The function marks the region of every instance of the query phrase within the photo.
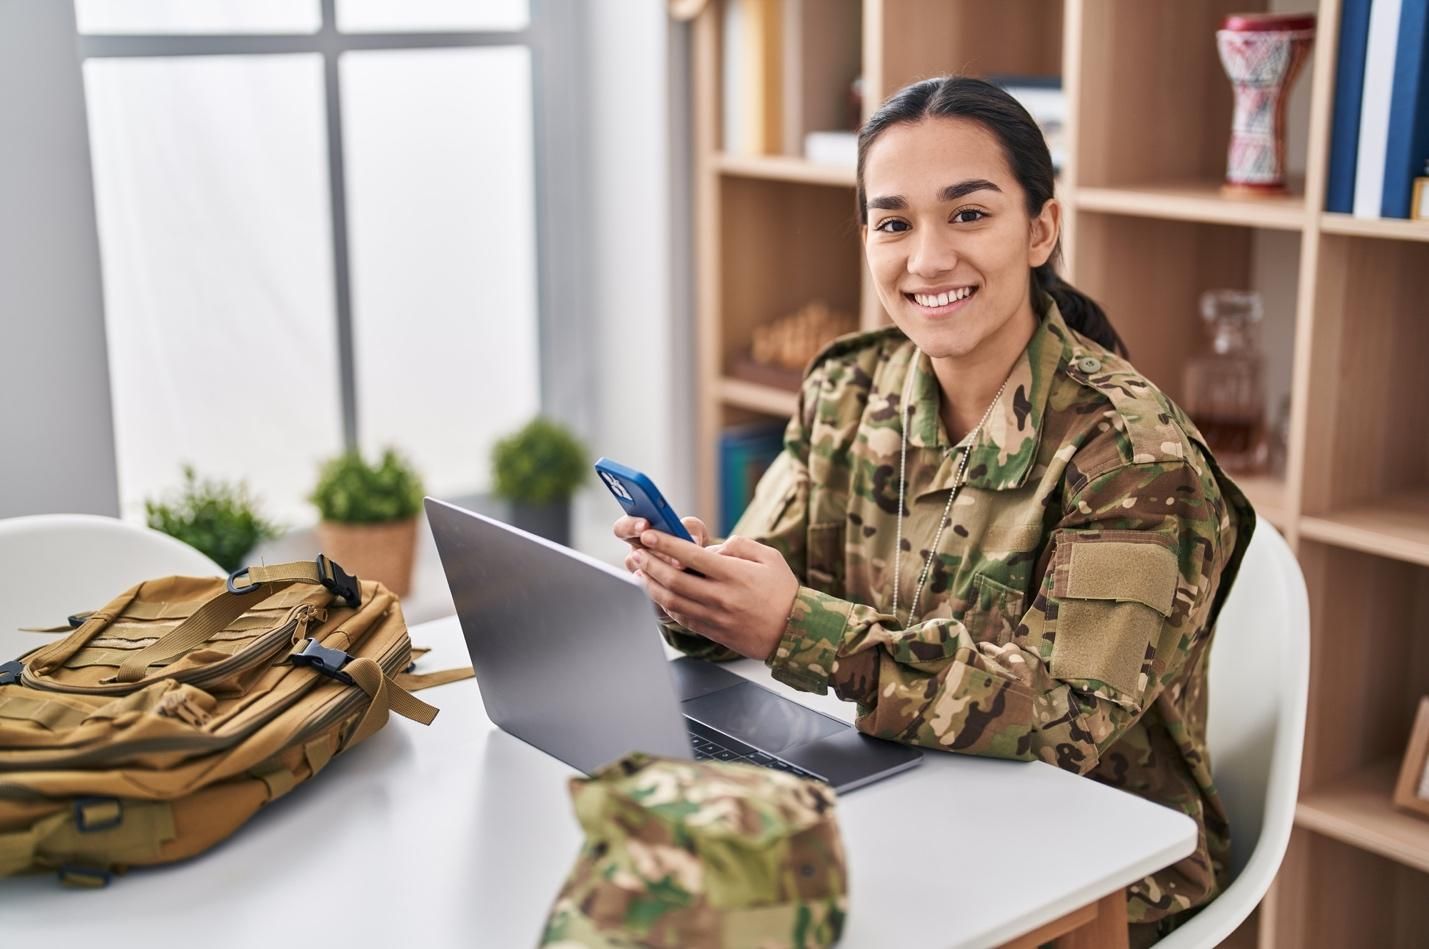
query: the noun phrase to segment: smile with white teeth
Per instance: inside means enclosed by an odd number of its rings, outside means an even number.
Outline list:
[[[915,302],[924,307],[934,307],[945,306],[953,302],[964,299],[972,294],[974,287],[963,287],[955,290],[933,295],[915,293],[910,295]]]

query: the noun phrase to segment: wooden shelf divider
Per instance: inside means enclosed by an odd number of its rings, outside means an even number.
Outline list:
[[[1251,199],[1224,195],[1220,190],[1220,183],[1212,181],[1171,184],[1112,187],[1079,187],[1073,193],[1076,208],[1080,210],[1154,218],[1297,231],[1303,229],[1308,219],[1302,188],[1284,196]]]
[[[790,417],[797,407],[798,393],[780,388],[764,385],[730,377],[722,377],[719,382],[719,396],[723,404],[776,416]]]
[[[1303,795],[1297,806],[1295,820],[1296,825],[1344,842],[1423,872],[1429,872],[1429,820],[1399,811],[1391,804],[1391,796],[1398,769],[1398,760],[1377,763],[1323,788]]]
[[[1307,538],[1373,554],[1429,566],[1429,489],[1422,491],[1396,494],[1373,503],[1360,505],[1326,514],[1303,516],[1300,520],[1300,533]]]
[[[841,165],[816,163],[798,157],[762,155],[756,156],[734,155],[722,153],[714,157],[713,165],[721,174],[772,181],[779,181],[853,188],[855,184],[855,169]]]
[[[1429,242],[1429,221],[1417,221],[1358,218],[1348,214],[1325,213],[1321,215],[1320,229],[1323,233],[1332,234],[1387,239]]]

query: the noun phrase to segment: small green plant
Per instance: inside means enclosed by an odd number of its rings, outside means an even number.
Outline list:
[[[226,570],[233,571],[245,565],[247,556],[258,543],[279,536],[281,529],[258,514],[256,501],[250,496],[245,484],[198,478],[192,464],[182,467],[184,482],[178,494],[169,501],[145,499],[147,526],[177,538],[204,553]]]
[[[540,505],[568,499],[589,474],[585,447],[561,425],[543,418],[536,418],[515,433],[497,442],[493,449],[494,493],[508,500],[531,505]]]
[[[390,447],[385,450],[379,463],[370,466],[357,452],[349,452],[327,461],[322,467],[317,484],[309,500],[317,506],[323,519],[330,522],[359,523],[376,523],[401,520],[415,516],[421,508],[424,490],[420,477],[405,459]]]

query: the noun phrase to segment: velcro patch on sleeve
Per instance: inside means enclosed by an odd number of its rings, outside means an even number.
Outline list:
[[[1056,629],[1049,670],[1057,678],[1101,681],[1129,696],[1138,697],[1147,685],[1141,674],[1150,650],[1172,609],[1178,576],[1177,558],[1158,536],[1152,542],[1099,539],[1070,539],[1057,551],[1053,594],[1058,599]]]
[[[1178,569],[1175,555],[1166,547],[1153,543],[1098,540],[1069,543],[1065,590],[1057,591],[1062,596],[1079,599],[1101,599],[1142,603],[1167,617],[1171,613],[1176,588]]]

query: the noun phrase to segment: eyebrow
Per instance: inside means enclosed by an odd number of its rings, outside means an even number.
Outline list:
[[[943,188],[939,194],[939,200],[943,202],[954,201],[980,190],[989,190],[1001,193],[1001,189],[994,183],[985,179],[970,179]],[[906,199],[901,195],[881,196],[870,199],[867,205],[869,209],[894,210],[904,210],[908,207]]]

